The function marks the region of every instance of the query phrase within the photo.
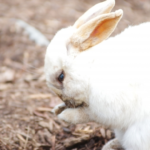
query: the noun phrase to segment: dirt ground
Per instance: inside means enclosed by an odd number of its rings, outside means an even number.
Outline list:
[[[54,106],[61,102],[60,99],[53,95],[46,85],[43,70],[43,63],[46,47],[47,46],[40,46],[29,39],[28,35],[23,32],[25,31],[16,25],[16,19],[23,20],[37,29],[45,35],[50,42],[57,30],[73,24],[77,18],[85,12],[89,8],[102,0],[32,0],[28,1],[22,0],[0,0],[0,150],[66,150],[64,149],[73,150],[100,150],[103,145],[115,135],[109,130],[104,128],[97,124],[93,123],[74,125],[70,125],[58,119],[57,116],[53,115],[51,111]],[[130,25],[135,25],[143,22],[150,21],[150,0],[116,0],[116,6],[113,10],[121,8],[124,10],[124,16],[112,36],[116,35]]]

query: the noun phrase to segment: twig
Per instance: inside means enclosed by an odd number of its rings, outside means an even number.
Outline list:
[[[27,129],[27,134],[24,147],[24,150],[26,150],[26,147],[28,142],[29,136],[28,137],[29,133],[29,129],[30,131],[29,127],[29,125]]]
[[[29,95],[29,99],[47,99],[52,97],[52,95],[50,94],[31,94],[33,95]]]
[[[26,142],[24,138],[19,134],[17,134],[17,136],[24,144]]]
[[[82,135],[81,137],[75,138],[77,137],[72,137],[70,138],[65,140],[64,142],[64,146],[67,148],[73,146],[73,145],[81,143],[85,141],[87,141],[92,137],[89,135]]]
[[[52,136],[52,150],[55,150],[55,140],[56,140],[55,136]]]
[[[32,26],[28,24],[22,20],[16,20],[16,24],[20,27],[24,29],[25,31],[29,36],[30,40],[34,41],[35,43],[41,46],[48,46],[49,42],[47,38],[38,30]]]
[[[43,111],[48,112],[52,112],[52,108],[44,107],[39,107],[35,110],[40,111],[45,112]]]

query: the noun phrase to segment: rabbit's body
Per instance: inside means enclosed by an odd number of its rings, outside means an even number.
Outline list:
[[[61,97],[64,102],[70,100],[73,104],[77,106],[85,102],[86,107],[70,108],[66,109],[59,114],[60,118],[71,123],[82,123],[90,121],[94,121],[104,125],[114,130],[117,139],[110,142],[104,146],[103,150],[115,150],[114,146],[117,148],[123,148],[126,150],[150,150],[150,23],[145,23],[138,26],[130,27],[119,35],[108,39],[100,43],[103,40],[107,38],[114,29],[116,24],[120,19],[122,15],[122,11],[116,11],[115,13],[111,13],[107,15],[103,15],[85,23],[86,20],[75,23],[75,27],[69,27],[58,32],[52,41],[47,50],[45,61],[45,69],[47,81],[49,86],[57,95]],[[109,3],[111,3],[111,9],[114,4],[114,0],[109,0],[102,4],[107,8],[102,11],[111,11]],[[65,103],[56,107],[55,111],[65,106]],[[98,24],[98,28],[92,27],[100,20],[99,19],[103,21]],[[85,24],[78,29],[74,28],[79,26],[81,22]],[[81,18],[83,19],[86,14]]]

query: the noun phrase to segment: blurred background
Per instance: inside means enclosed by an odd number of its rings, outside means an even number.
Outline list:
[[[3,150],[49,150],[63,150],[67,149],[80,150],[100,150],[103,145],[114,136],[111,131],[94,123],[74,125],[70,125],[60,120],[54,115],[51,112],[52,108],[56,105],[61,102],[56,96],[52,95],[46,84],[43,71],[44,57],[47,44],[58,30],[73,24],[79,16],[81,16],[84,12],[95,4],[101,2],[101,0],[33,0],[0,0],[0,149]],[[113,11],[120,8],[124,10],[124,16],[112,36],[114,36],[122,31],[130,25],[137,25],[143,22],[150,21],[150,0],[116,0],[116,5]]]

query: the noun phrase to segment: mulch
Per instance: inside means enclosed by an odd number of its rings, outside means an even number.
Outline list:
[[[67,150],[100,150],[105,143],[114,137],[113,132],[95,123],[80,124],[76,125],[71,125],[58,119],[51,111],[55,106],[61,102],[59,98],[52,94],[46,85],[43,69],[44,59],[46,47],[38,45],[29,39],[28,35],[16,23],[16,19],[22,20],[34,27],[44,34],[46,38],[50,41],[58,30],[73,24],[77,18],[85,12],[89,8],[101,0],[75,0],[71,1],[67,0],[32,0],[28,1],[18,0],[0,0],[0,150]],[[150,21],[150,0],[116,0],[116,5],[114,9],[122,8],[124,11],[124,16],[112,36],[116,35],[130,25],[136,25],[143,22]]]

